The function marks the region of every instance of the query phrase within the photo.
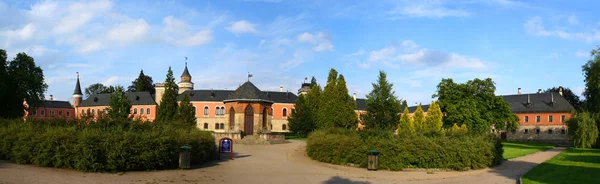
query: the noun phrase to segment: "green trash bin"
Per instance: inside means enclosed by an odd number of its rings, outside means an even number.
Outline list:
[[[376,171],[378,168],[378,158],[380,153],[376,150],[369,150],[368,153],[368,170],[372,171]]]
[[[180,146],[179,163],[179,168],[184,169],[189,169],[190,167],[190,162],[191,162],[190,158],[191,152],[190,154],[191,147],[189,146],[182,146],[181,148]]]

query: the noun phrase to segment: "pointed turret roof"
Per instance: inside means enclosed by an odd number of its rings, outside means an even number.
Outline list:
[[[184,70],[181,76],[182,77],[190,77],[191,79],[191,75],[190,75],[187,67],[187,63],[186,61]]]
[[[77,79],[75,89],[73,94],[76,95],[83,95],[81,91],[80,83],[79,78],[79,74],[77,71]]]
[[[242,85],[236,89],[233,93],[230,94],[224,102],[233,101],[260,101],[273,103],[265,94],[252,83],[249,80]]]

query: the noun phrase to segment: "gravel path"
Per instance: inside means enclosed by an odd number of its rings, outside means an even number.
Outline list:
[[[509,183],[514,184],[519,177],[535,166],[553,157],[565,148],[557,148],[506,161],[502,165],[492,168],[462,172],[436,172],[428,174],[424,171],[402,172],[380,171],[368,171],[362,168],[355,168],[328,164],[312,161],[304,155],[305,141],[292,141],[291,143],[275,145],[235,145],[235,153],[234,160],[227,160],[227,155],[223,154],[223,159],[188,170],[175,170],[144,172],[128,172],[120,175],[112,173],[87,173],[66,169],[48,168],[15,164],[5,161],[0,161],[0,183],[126,183],[244,183],[248,184],[257,183],[296,183],[300,184],[311,183],[354,183],[358,184],[367,183]]]

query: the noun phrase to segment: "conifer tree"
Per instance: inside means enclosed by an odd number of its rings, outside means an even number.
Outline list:
[[[129,118],[130,113],[131,109],[132,106],[130,101],[126,95],[125,94],[124,88],[122,86],[119,86],[115,87],[115,92],[110,95],[110,99],[108,111],[108,116],[112,119],[124,119]]]
[[[468,128],[467,128],[466,124],[462,124],[460,128],[460,131],[463,133],[467,133],[468,132]]]
[[[334,127],[334,120],[336,116],[340,104],[335,102],[338,101],[336,97],[337,93],[336,92],[337,77],[338,73],[335,69],[332,68],[329,73],[328,79],[323,91],[322,96],[320,103],[320,108],[317,121],[317,126],[320,128],[327,128]]]
[[[161,101],[157,111],[157,120],[162,121],[167,121],[172,120],[176,118],[178,105],[177,103],[178,87],[175,82],[175,81],[171,67],[169,67],[167,75],[165,81],[164,86],[165,90]]]
[[[336,87],[336,96],[338,100],[335,104],[340,104],[337,109],[337,112],[334,121],[334,126],[343,128],[348,129],[353,129],[357,126],[358,120],[357,116],[355,112],[356,107],[356,103],[353,99],[349,94],[344,77],[344,76],[340,74],[337,80]],[[330,109],[336,109],[335,107]]]
[[[310,90],[307,94],[299,96],[296,101],[295,106],[295,111],[292,111],[292,114],[289,120],[290,131],[301,137],[306,137],[311,132],[317,128],[317,123],[319,108],[320,100],[321,100],[320,96],[322,92],[321,87],[317,83],[316,79],[313,77],[311,81]]]
[[[414,125],[412,121],[412,119],[409,114],[408,108],[406,106],[405,108],[400,119],[400,121],[398,127],[398,133],[404,133],[404,134],[408,133],[410,134],[415,132]]]
[[[139,92],[143,91],[147,91],[146,86],[147,88],[147,86],[144,73],[143,74],[143,70],[141,70],[139,75],[136,81],[137,81],[136,85],[135,88],[136,86],[136,91]]]
[[[428,114],[427,114],[425,122],[427,129],[434,131],[440,131],[442,127],[443,123],[443,115],[438,104],[436,102],[432,102],[429,107],[428,110]]]
[[[418,103],[417,108],[414,113],[413,120],[414,125],[417,132],[422,132],[425,128],[425,119],[424,112],[422,109],[421,104],[419,104]]]
[[[182,98],[178,108],[178,119],[182,120],[185,124],[190,126],[192,127],[196,127],[197,122],[196,121],[194,106],[190,103],[190,100],[188,95],[182,95]]]
[[[391,131],[396,128],[396,122],[398,122],[400,118],[401,106],[402,100],[399,100],[395,95],[395,91],[393,91],[393,85],[387,81],[387,74],[380,70],[378,78],[376,83],[372,83],[373,89],[370,93],[366,95],[366,109],[367,113],[365,116],[365,124],[367,129],[378,129],[387,130]]]

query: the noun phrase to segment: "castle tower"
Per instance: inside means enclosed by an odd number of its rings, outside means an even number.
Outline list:
[[[79,74],[77,71],[77,79],[76,84],[73,95],[73,104],[76,108],[81,103],[83,95],[81,91],[80,83],[79,78]]]
[[[193,84],[191,81],[191,76],[188,71],[187,65],[187,61],[185,64],[185,68],[181,76],[181,80],[178,84],[179,88],[179,94],[180,94],[188,90],[193,90]]]

